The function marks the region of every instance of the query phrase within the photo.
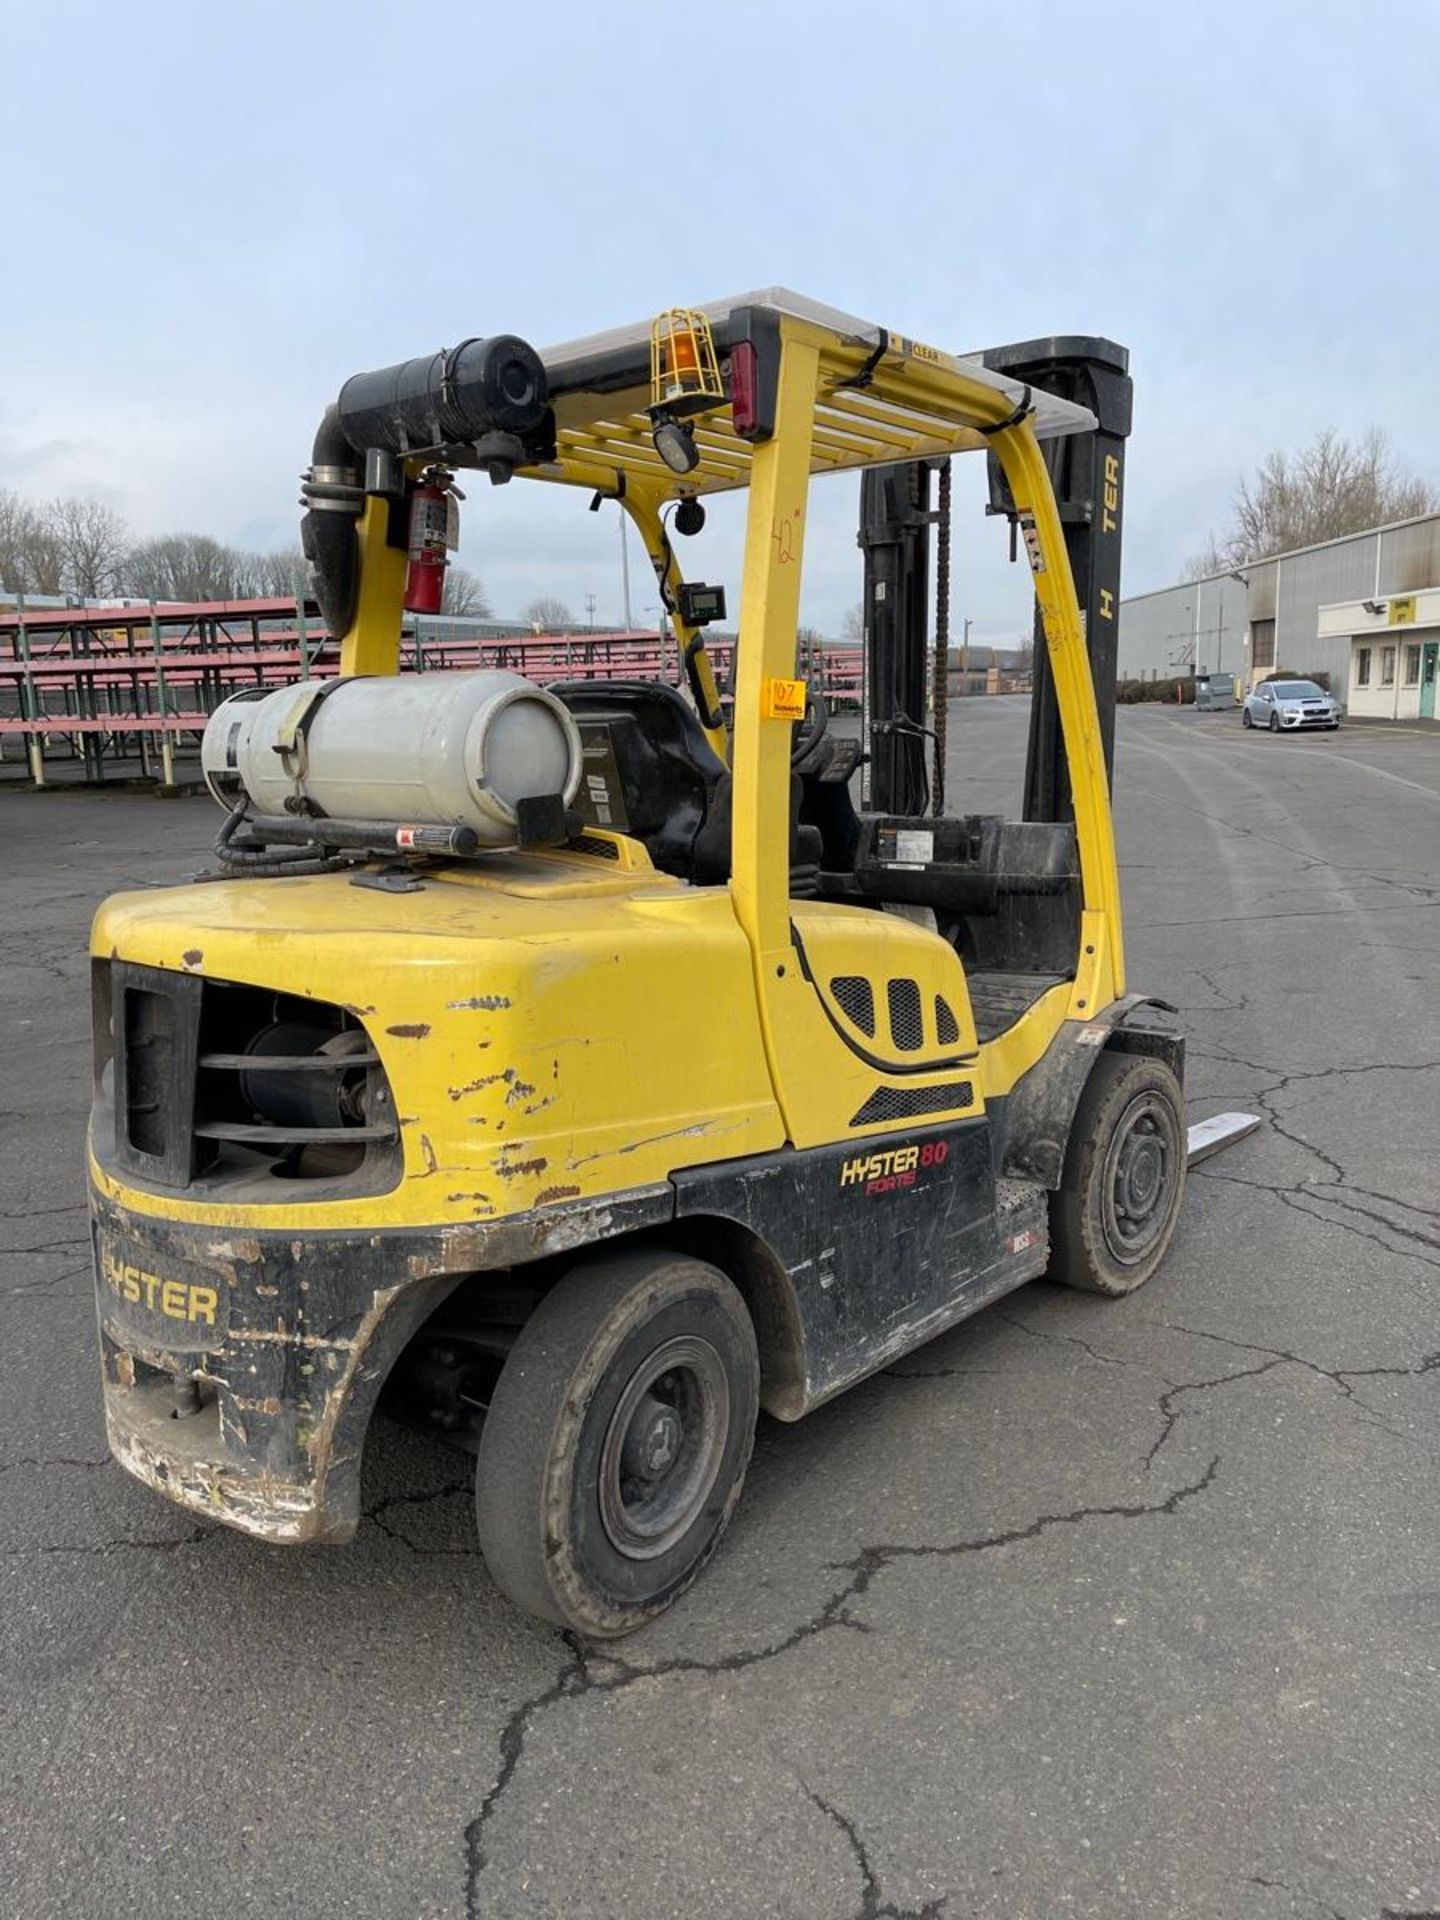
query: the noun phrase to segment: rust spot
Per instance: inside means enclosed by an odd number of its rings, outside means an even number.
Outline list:
[[[508,1179],[528,1174],[537,1174],[544,1171],[549,1161],[543,1157],[536,1157],[528,1160],[497,1163],[496,1170],[503,1177]]]
[[[578,1196],[582,1189],[577,1185],[566,1185],[562,1184],[545,1188],[535,1195],[535,1204],[539,1206]]]
[[[449,1097],[455,1101],[502,1081],[514,1083],[515,1077],[515,1069],[511,1067],[503,1070],[484,1075],[457,1088],[449,1088]]]
[[[361,1006],[351,1003],[343,1003],[345,1010],[358,1018],[375,1013],[376,1009],[373,1005]]]
[[[483,1010],[488,1011],[509,1009],[513,1003],[509,997],[498,994],[484,994],[448,1003],[448,1010]]]
[[[411,1176],[415,1178],[424,1178],[435,1174],[438,1170],[438,1160],[432,1143],[427,1134],[421,1133],[419,1137],[419,1144],[425,1157],[426,1165],[423,1173]]]
[[[482,1190],[462,1190],[448,1193],[446,1197],[447,1201],[453,1203],[468,1200],[474,1200],[488,1203],[491,1197]]]
[[[393,1025],[385,1029],[386,1033],[394,1037],[420,1039],[426,1037],[431,1031],[429,1024],[422,1023]]]
[[[193,948],[182,953],[182,965],[187,968],[199,967],[203,960],[203,949]]]
[[[536,1092],[535,1086],[522,1080],[511,1071],[506,1077],[511,1078],[511,1084],[505,1098],[505,1104],[508,1106],[527,1099]]]

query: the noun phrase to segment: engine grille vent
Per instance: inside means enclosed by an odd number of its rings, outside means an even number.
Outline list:
[[[833,977],[830,984],[832,995],[843,1013],[857,1028],[868,1036],[874,1037],[876,1025],[874,994],[870,981],[862,976],[847,975]]]
[[[892,1041],[897,1050],[906,1052],[917,1051],[923,1047],[925,1038],[920,991],[916,981],[908,978],[893,978],[888,981],[887,991],[888,1009]]]
[[[956,1045],[959,1040],[959,1026],[955,1015],[947,1000],[943,996],[937,995],[934,1003],[937,1043],[943,1047]]]
[[[611,861],[618,861],[620,857],[620,848],[615,842],[596,835],[581,833],[572,838],[567,844],[569,850]]]
[[[880,1086],[868,1097],[849,1123],[852,1128],[875,1125],[899,1119],[965,1109],[973,1105],[973,1082],[955,1081],[929,1086],[896,1088]]]

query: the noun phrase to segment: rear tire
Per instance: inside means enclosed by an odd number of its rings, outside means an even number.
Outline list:
[[[591,1637],[618,1637],[654,1619],[687,1589],[713,1554],[734,1509],[751,1453],[758,1410],[759,1363],[753,1326],[740,1295],[724,1274],[697,1259],[654,1248],[600,1257],[571,1273],[545,1297],[523,1329],[502,1370],[482,1431],[477,1472],[477,1521],[482,1552],[497,1584],[520,1608]]]
[[[1155,1273],[1172,1239],[1184,1193],[1188,1142],[1179,1082],[1166,1064],[1148,1056],[1103,1052],[1095,1064],[1074,1116],[1060,1189],[1050,1196],[1051,1257],[1047,1277],[1070,1287],[1116,1297],[1134,1292]]]

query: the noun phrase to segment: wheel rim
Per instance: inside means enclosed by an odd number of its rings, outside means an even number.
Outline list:
[[[1137,1265],[1148,1257],[1168,1227],[1180,1158],[1180,1145],[1176,1119],[1168,1102],[1154,1092],[1142,1092],[1127,1105],[1113,1133],[1106,1153],[1102,1194],[1103,1230],[1112,1255],[1123,1265]]]
[[[599,1464],[599,1501],[602,1524],[614,1548],[629,1559],[646,1560],[661,1556],[683,1536],[704,1508],[719,1474],[729,1427],[730,1393],[725,1367],[716,1349],[699,1337],[681,1335],[654,1350],[631,1377],[610,1419]]]

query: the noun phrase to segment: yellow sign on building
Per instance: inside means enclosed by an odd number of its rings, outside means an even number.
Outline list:
[[[1388,623],[1392,625],[1415,624],[1417,607],[1416,595],[1408,596],[1392,596],[1388,602]]]

